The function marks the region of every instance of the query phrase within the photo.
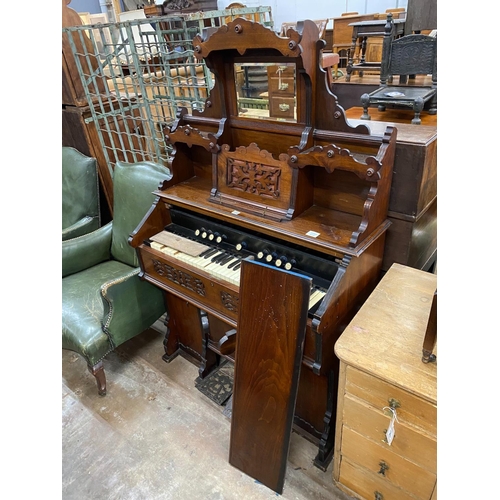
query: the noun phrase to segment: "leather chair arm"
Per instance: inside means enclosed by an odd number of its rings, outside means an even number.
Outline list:
[[[99,221],[98,217],[85,216],[81,219],[75,223],[67,227],[62,230],[62,240],[66,240],[78,237],[98,229],[99,225]]]
[[[103,324],[103,329],[115,346],[119,345],[148,328],[165,313],[166,309],[162,291],[150,283],[139,278],[140,268],[131,268],[131,272],[117,279],[102,285],[101,292],[104,307]]]
[[[90,233],[71,239],[62,242],[62,277],[78,272],[110,259],[110,252],[112,236],[112,221],[108,224]]]

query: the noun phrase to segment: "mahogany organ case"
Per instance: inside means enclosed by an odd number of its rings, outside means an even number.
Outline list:
[[[282,36],[258,23],[239,18],[219,28],[207,28],[193,40],[197,59],[205,61],[215,80],[203,110],[180,109],[173,125],[165,130],[166,140],[174,147],[169,167],[173,177],[158,187],[155,202],[128,241],[137,250],[143,278],[164,290],[168,311],[164,360],[169,361],[181,352],[199,366],[200,377],[206,377],[224,358],[236,363],[240,298],[254,297],[240,288],[239,271],[242,261],[252,261],[310,278],[311,286],[299,366],[296,399],[288,408],[293,428],[318,445],[315,464],[325,471],[333,455],[335,411],[339,364],[334,352],[335,341],[379,280],[388,221],[387,215],[397,131],[389,125],[381,135],[371,134],[367,125],[351,126],[330,87],[320,61],[324,44],[313,21],[305,20]],[[286,303],[285,313],[295,311],[299,304]],[[248,278],[244,285],[249,289],[254,286]],[[266,293],[267,300],[272,301],[273,293]],[[261,363],[252,367],[258,373]],[[272,354],[261,352],[262,359]]]

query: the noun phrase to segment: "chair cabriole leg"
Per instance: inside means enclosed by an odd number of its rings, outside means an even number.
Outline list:
[[[100,396],[106,396],[106,381],[104,369],[102,360],[96,364],[94,366],[88,365],[88,369],[96,379],[97,384],[98,392]]]

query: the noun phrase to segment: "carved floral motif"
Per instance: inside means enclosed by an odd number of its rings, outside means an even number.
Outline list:
[[[238,311],[238,306],[239,300],[237,296],[232,295],[227,292],[222,291],[220,294],[221,296],[221,301],[224,307],[233,312],[237,313]]]
[[[187,8],[194,4],[194,0],[173,0],[164,4],[164,8],[171,10],[179,10]]]
[[[227,160],[227,183],[228,187],[236,188],[249,193],[278,198],[280,194],[279,187],[279,182],[281,173],[281,169],[260,163],[251,162],[229,158]]]
[[[203,282],[200,280],[183,271],[174,268],[157,260],[153,260],[153,265],[155,270],[158,274],[175,283],[202,296],[206,296],[205,288]]]

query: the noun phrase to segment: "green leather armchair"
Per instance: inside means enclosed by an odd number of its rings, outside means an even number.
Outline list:
[[[71,147],[62,147],[62,239],[67,240],[90,232],[100,227],[99,191],[96,159],[85,155]]]
[[[162,181],[171,179],[171,174],[167,168],[151,162],[142,162],[133,164],[117,162],[113,175],[113,190],[114,194],[113,221],[90,233],[62,242],[62,348],[75,351],[85,358],[90,372],[95,376],[99,395],[106,395],[106,380],[102,361],[107,354],[126,341],[147,329],[165,313],[166,308],[162,293],[158,288],[139,277],[140,269],[136,250],[129,245],[128,239],[151,207],[154,201],[153,192]]]

